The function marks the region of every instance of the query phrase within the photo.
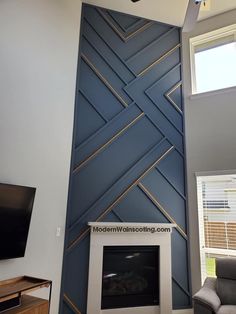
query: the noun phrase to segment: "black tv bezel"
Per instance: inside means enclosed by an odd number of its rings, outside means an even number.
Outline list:
[[[25,256],[25,253],[28,240],[29,232],[31,221],[32,214],[34,203],[36,192],[36,187],[27,186],[23,185],[12,184],[8,183],[0,183],[0,188],[1,190],[1,186],[16,188],[24,188],[32,191],[31,200],[27,210],[29,210],[29,223],[26,237],[24,247],[24,251],[23,249],[22,254],[14,254],[10,255],[10,256],[6,254],[6,255],[0,253],[0,261],[3,260],[8,260],[12,259],[21,258]]]

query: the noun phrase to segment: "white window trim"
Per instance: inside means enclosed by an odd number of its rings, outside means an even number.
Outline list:
[[[215,177],[221,176],[225,176],[224,175],[228,177],[228,175],[232,175],[236,174],[236,169],[231,169],[233,170],[226,170],[210,171],[205,171],[195,172],[195,178],[199,177],[203,177],[208,176],[208,177],[212,176],[214,181],[215,180],[217,179]],[[220,181],[222,180],[221,178]]]
[[[195,48],[200,45],[203,44],[222,38],[232,35],[234,36],[235,42],[236,40],[236,24],[234,24],[229,26],[218,29],[217,30],[202,34],[195,37],[189,39],[190,53],[191,78],[191,81],[192,95],[207,94],[215,93],[221,89],[219,89],[211,91],[203,92],[197,92],[196,85],[196,78],[195,57]],[[224,87],[221,91],[225,90],[223,89],[229,89]],[[233,87],[228,87],[231,88]]]
[[[202,261],[205,261],[205,255],[206,253],[210,253],[224,256],[228,255],[231,256],[235,256],[236,258],[236,250],[227,250],[227,254],[225,249],[209,248],[204,248],[201,246],[205,244],[205,230],[203,224],[204,224],[204,220],[203,211],[198,210],[201,208],[201,204],[203,203],[202,196],[201,194],[198,194],[198,183],[204,179],[204,177],[208,177],[208,181],[210,180],[215,181],[219,181],[226,180],[231,176],[235,177],[236,175],[236,169],[235,169],[230,170],[207,171],[206,171],[196,172],[195,173],[196,185],[198,216],[198,226],[199,248],[200,253],[201,275],[201,280],[202,284],[203,284],[206,278],[206,264]]]

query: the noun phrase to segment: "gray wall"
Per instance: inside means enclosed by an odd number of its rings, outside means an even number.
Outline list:
[[[210,93],[207,95],[195,96],[191,98],[191,84],[189,50],[189,38],[207,32],[229,25],[234,24],[236,20],[236,10],[199,22],[192,33],[187,34],[183,34],[184,86],[186,137],[186,143],[188,183],[190,231],[191,264],[192,274],[193,292],[197,290],[200,286],[200,263],[198,230],[197,201],[195,176],[195,172],[208,171],[230,170],[236,168],[236,126],[235,122],[236,112],[236,88],[229,89],[224,92],[216,93]]]
[[[0,158],[0,181],[37,187],[36,197],[33,212],[26,253],[25,257],[19,259],[0,261],[0,280],[25,274],[53,279],[53,296],[51,313],[56,314],[58,310],[62,259],[64,239],[64,230],[70,162],[74,106],[75,86],[78,50],[81,4],[80,0],[0,0],[0,7],[0,142],[1,151]],[[62,227],[62,233],[60,237],[56,237],[56,226]]]

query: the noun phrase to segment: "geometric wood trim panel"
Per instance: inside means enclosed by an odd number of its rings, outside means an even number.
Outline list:
[[[191,304],[191,297],[189,277],[188,239],[185,172],[185,163],[182,91],[180,29],[140,18],[88,5],[83,5],[80,45],[78,64],[73,143],[72,151],[70,181],[61,292],[60,314],[73,313],[86,314],[89,250],[89,236],[88,221],[133,222],[174,223],[178,226],[172,233],[172,262],[173,304],[175,309],[188,308]]]

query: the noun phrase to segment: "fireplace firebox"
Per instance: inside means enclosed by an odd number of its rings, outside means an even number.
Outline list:
[[[125,308],[134,307],[159,305],[159,246],[104,246],[103,251],[103,263],[102,286],[102,293],[101,308],[106,309]]]

